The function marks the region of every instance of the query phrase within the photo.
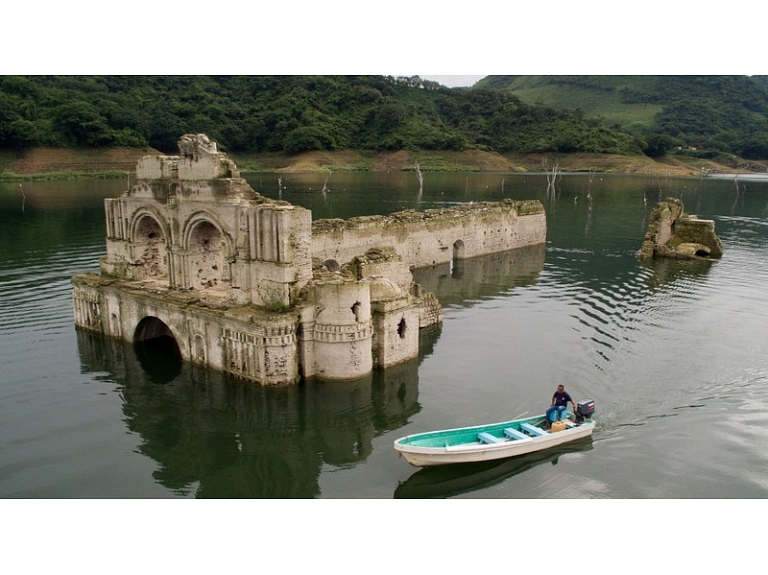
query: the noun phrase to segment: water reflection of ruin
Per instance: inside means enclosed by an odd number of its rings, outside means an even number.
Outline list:
[[[413,360],[355,381],[314,383],[309,381],[299,386],[264,387],[244,384],[219,372],[178,360],[176,373],[168,371],[167,362],[158,362],[137,352],[130,344],[79,329],[77,336],[83,371],[104,373],[119,386],[127,428],[141,436],[140,452],[157,462],[156,481],[176,493],[204,498],[305,498],[319,495],[318,477],[324,465],[344,467],[364,461],[371,452],[373,438],[387,431],[401,427],[418,410],[418,360]]]
[[[680,281],[691,279],[700,279],[709,274],[712,267],[713,261],[706,259],[680,259],[658,258],[648,261],[641,262],[642,267],[649,272],[645,279],[646,285],[652,290],[661,289],[668,285]]]
[[[540,244],[458,261],[452,264],[447,264],[414,270],[414,279],[428,291],[434,293],[443,305],[458,305],[467,306],[481,298],[495,296],[512,288],[535,284],[544,267],[545,257],[545,244]]]

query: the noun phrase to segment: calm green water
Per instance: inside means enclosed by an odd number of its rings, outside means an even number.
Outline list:
[[[542,175],[426,174],[421,194],[414,173],[247,176],[256,190],[312,209],[315,218],[340,217],[451,205],[468,201],[541,198],[548,212],[547,246],[418,271],[414,276],[444,303],[444,325],[423,334],[419,359],[360,381],[265,389],[176,361],[162,362],[142,350],[74,330],[69,276],[96,269],[104,248],[103,198],[119,195],[127,183],[112,181],[0,184],[0,498],[167,498],[171,497],[326,498],[456,497],[479,498],[764,498],[768,489],[768,181],[693,180],[606,176],[564,176],[553,198]],[[500,420],[543,412],[556,384],[563,382],[576,399],[595,398],[599,423],[593,439],[553,452],[493,464],[419,471],[397,457],[391,442],[408,433]],[[714,219],[726,253],[721,261],[639,263],[634,256],[642,241],[649,211],[660,196],[682,197],[688,212]]]

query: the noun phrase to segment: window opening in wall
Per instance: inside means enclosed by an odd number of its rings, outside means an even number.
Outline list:
[[[352,305],[351,310],[355,317],[355,322],[360,322],[360,316],[359,318],[360,309],[361,305],[359,301],[357,301]]]
[[[455,265],[457,260],[465,258],[465,246],[463,240],[456,240],[453,245],[453,265]]]
[[[401,318],[400,322],[398,324],[397,332],[400,338],[405,338],[407,327],[406,323],[405,318]]]
[[[328,259],[323,262],[323,265],[331,272],[339,272],[340,270],[340,265],[337,261],[332,259]]]

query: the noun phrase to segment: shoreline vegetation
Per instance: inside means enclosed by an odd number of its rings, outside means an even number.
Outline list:
[[[669,155],[659,158],[644,156],[575,153],[571,154],[503,154],[474,150],[458,152],[444,151],[418,151],[404,150],[387,152],[343,151],[318,151],[296,154],[274,153],[247,154],[229,153],[241,172],[264,172],[289,173],[343,171],[371,171],[378,172],[415,170],[417,163],[423,172],[501,172],[542,173],[556,163],[560,172],[586,172],[685,177],[698,177],[709,174],[767,173],[768,162],[748,161],[735,158],[727,163],[678,155]],[[26,150],[0,150],[0,181],[60,180],[90,178],[126,178],[135,172],[136,163],[141,156],[160,153],[150,148],[74,149],[70,148],[31,148]]]

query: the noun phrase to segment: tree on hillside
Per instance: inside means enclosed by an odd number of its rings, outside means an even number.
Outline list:
[[[586,117],[582,112],[524,102],[508,91],[494,88],[505,77],[492,77],[470,89],[450,89],[417,77],[345,76],[0,76],[0,146],[149,146],[173,154],[180,134],[204,131],[225,150],[243,152],[291,152],[342,149],[379,150],[418,149],[442,150],[485,149],[503,153],[554,152],[639,153],[645,143],[620,129]],[[634,97],[663,99],[667,104],[653,133],[662,133],[689,144],[694,142],[756,155],[762,135],[768,133],[768,102],[760,99],[766,91],[756,80],[746,84],[738,77],[670,77],[657,92],[653,82],[635,82]],[[615,78],[562,77],[557,88],[572,86],[625,96],[630,93],[614,88]],[[740,92],[726,103],[714,94]],[[661,154],[663,141],[645,149]]]

